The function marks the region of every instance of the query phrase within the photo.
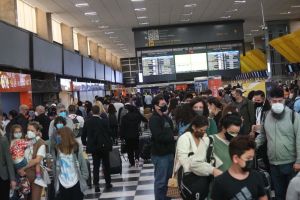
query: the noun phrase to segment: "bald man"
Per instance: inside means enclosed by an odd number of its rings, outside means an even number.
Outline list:
[[[48,132],[49,130],[49,126],[51,121],[47,115],[46,117],[45,111],[45,107],[40,105],[36,107],[35,113],[36,117],[35,116],[35,121],[39,122],[42,126],[43,127],[41,133],[42,131],[42,139],[45,141],[49,140],[49,136]]]

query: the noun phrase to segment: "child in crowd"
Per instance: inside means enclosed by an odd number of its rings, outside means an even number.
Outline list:
[[[14,165],[15,169],[18,170],[25,167],[28,163],[25,157],[25,150],[29,147],[31,143],[30,144],[31,141],[24,139],[24,137],[22,131],[22,127],[19,125],[13,125],[11,128],[11,139],[10,151]],[[42,178],[40,165],[36,165],[36,167],[35,171],[36,175],[35,184],[42,186],[46,185],[45,184]]]

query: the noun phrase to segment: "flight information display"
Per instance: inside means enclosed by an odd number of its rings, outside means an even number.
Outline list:
[[[172,55],[165,55],[167,56],[148,57],[143,57],[142,60],[143,72],[143,76],[162,75],[166,75],[175,73],[175,65],[174,56]]]
[[[210,71],[217,70],[223,70],[225,69],[224,64],[224,56],[223,52],[209,52],[207,53],[208,63],[208,68]]]
[[[176,73],[182,73],[200,71],[206,71],[207,69],[207,57],[206,53],[197,53],[195,54],[190,54],[176,55],[175,57]]]
[[[239,58],[240,54],[239,51],[228,51],[224,52],[225,68],[226,69],[239,69],[240,67],[240,63]]]

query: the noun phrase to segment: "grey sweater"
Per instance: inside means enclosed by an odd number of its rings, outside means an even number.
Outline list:
[[[261,132],[256,139],[257,145],[258,147],[263,144],[266,139],[268,148],[267,152],[270,163],[274,165],[279,165],[291,163],[300,163],[300,114],[295,113],[294,125],[292,122],[292,110],[285,106],[284,114],[283,118],[279,119],[279,120],[273,117],[272,112],[268,112],[264,121]]]
[[[287,200],[300,200],[300,172],[299,172],[296,177],[295,177],[291,180],[287,190],[286,199]]]

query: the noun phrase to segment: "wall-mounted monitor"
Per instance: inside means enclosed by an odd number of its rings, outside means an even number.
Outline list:
[[[68,50],[64,50],[64,74],[67,75],[77,77],[82,77],[82,56],[74,52]]]
[[[116,70],[111,70],[111,75],[112,79],[111,77],[111,82],[114,83],[116,82],[115,71]]]
[[[62,74],[62,60],[63,52],[62,54],[63,49],[62,46],[57,44],[51,43],[36,36],[33,36],[33,66],[34,70],[42,72],[53,73],[58,74]]]
[[[224,59],[223,55],[224,56],[223,52],[209,52],[207,53],[208,61],[208,67],[209,71],[220,70],[224,70],[225,68],[224,63]]]
[[[83,77],[86,78],[95,79],[96,76],[95,75],[96,72],[95,67],[95,61],[89,58],[83,57],[82,56],[83,60]]]
[[[238,51],[223,51],[224,55],[225,69],[239,69],[240,67],[240,52]]]
[[[105,79],[106,81],[110,81],[111,83],[112,79],[112,70],[109,66],[105,66]]]
[[[96,63],[96,79],[99,80],[105,80],[105,68],[104,64],[98,63]]]
[[[196,54],[191,54],[175,55],[175,59],[176,73],[184,73],[200,71],[207,71],[207,54],[205,53],[194,53]]]
[[[20,30],[20,29],[14,27],[6,24],[2,22],[0,22],[0,65],[9,66],[22,69],[28,69],[30,68],[29,59],[29,40],[30,36],[29,32]]]

